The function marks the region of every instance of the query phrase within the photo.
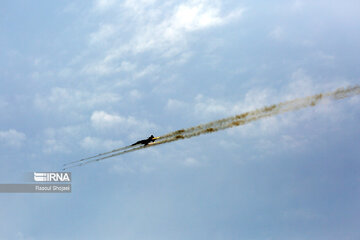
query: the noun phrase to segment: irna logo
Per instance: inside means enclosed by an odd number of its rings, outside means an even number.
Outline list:
[[[69,172],[34,172],[34,181],[39,182],[71,182],[71,173]]]

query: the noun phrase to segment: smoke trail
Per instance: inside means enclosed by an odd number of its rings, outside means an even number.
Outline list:
[[[145,146],[137,147],[117,153],[116,153],[72,166],[73,167],[81,166],[89,163],[103,160],[123,154],[166,143],[210,133],[246,124],[261,119],[292,111],[298,110],[303,108],[316,106],[322,99],[327,98],[335,100],[339,100],[345,98],[360,94],[360,86],[355,86],[346,88],[340,88],[335,91],[322,94],[319,94],[303,98],[299,98],[292,100],[283,102],[252,111],[207,123],[193,127],[172,132],[159,137],[157,142]],[[105,153],[100,156],[107,154]]]
[[[152,144],[148,144],[150,145],[135,147],[131,149],[123,151],[119,153],[112,154],[101,158],[93,159],[85,162],[77,163],[80,161],[74,162],[78,164],[76,164],[71,166],[67,166],[62,169],[65,170],[71,168],[82,166],[87,164],[99,161],[112,157],[127,153],[138,150],[148,147],[152,146]],[[105,154],[104,152],[103,156]]]
[[[129,148],[130,148],[134,147],[130,145],[128,146],[127,146],[119,148],[106,152],[102,153],[92,156],[78,160],[72,162],[66,163],[62,166],[66,166],[71,165],[73,164],[82,162],[90,159],[99,157],[105,155],[110,154],[116,152],[125,150]]]
[[[180,136],[198,132],[207,132],[211,132],[219,126],[237,124],[238,122],[241,123],[241,120],[251,118],[254,116],[260,116],[267,113],[278,113],[276,112],[282,113],[310,106],[316,106],[320,100],[324,98],[328,98],[336,100],[360,94],[360,86],[355,86],[344,89],[345,88],[340,88],[333,92],[323,94],[319,94],[303,98],[300,98],[268,106],[259,109],[234,116],[218,120],[186,129],[178,130],[165,135],[159,137],[159,140],[164,139],[164,140],[173,138],[175,136]]]

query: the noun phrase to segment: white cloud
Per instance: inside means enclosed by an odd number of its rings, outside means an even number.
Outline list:
[[[100,130],[108,130],[124,132],[128,132],[131,139],[134,139],[141,136],[145,133],[147,133],[150,131],[154,131],[157,127],[156,125],[146,120],[139,120],[132,116],[125,117],[115,114],[111,114],[104,111],[94,111],[91,116],[91,123],[94,128]]]
[[[140,19],[141,25],[127,47],[127,49],[135,53],[140,53],[149,50],[159,50],[168,54],[163,55],[170,57],[179,53],[186,45],[186,34],[192,32],[224,24],[236,17],[240,16],[243,13],[241,9],[235,11],[227,15],[223,16],[220,13],[220,6],[209,1],[188,1],[188,2],[175,6],[173,10],[169,10],[174,12],[169,16],[164,15],[160,21],[151,21],[153,16],[142,16]],[[142,22],[141,20],[145,20],[147,22]]]
[[[129,92],[129,97],[133,100],[138,100],[142,98],[142,95],[140,91],[136,89],[134,89]]]
[[[168,65],[181,65],[187,62],[193,55],[193,53],[189,50],[187,50],[183,52],[176,56],[176,58],[174,58],[168,62]]]
[[[186,158],[183,162],[184,165],[188,167],[192,167],[199,166],[200,164],[200,162],[196,159],[191,157],[187,157],[189,158]]]
[[[287,135],[287,134],[281,136],[281,146],[285,148],[291,148],[295,150],[299,150],[300,149],[304,146],[308,144],[309,140],[304,137],[298,136],[294,137],[296,136]]]
[[[356,96],[354,96],[349,99],[349,103],[354,107],[359,107],[360,105],[360,96],[358,95]]]
[[[67,126],[58,128],[48,128],[44,130],[42,138],[43,138],[43,147],[42,151],[47,154],[56,153],[69,153],[76,145],[77,139],[80,138],[84,130],[84,126],[80,125],[75,125],[71,126]]]
[[[141,78],[150,74],[154,74],[152,73],[160,71],[160,67],[156,65],[152,64],[151,64],[147,66],[142,70],[137,71],[134,73],[134,77],[135,79],[137,78]]]
[[[97,32],[92,33],[90,36],[90,44],[101,43],[102,43],[105,41],[115,33],[115,30],[113,26],[108,24],[102,24]]]
[[[91,137],[86,137],[80,142],[82,143],[80,143],[83,148],[90,149],[97,148],[99,145],[100,139]]]
[[[172,23],[173,29],[183,29],[186,31],[192,31],[200,29],[218,25],[222,23],[223,19],[219,15],[219,8],[211,8],[213,7],[208,8],[201,2],[197,1],[197,2],[194,1],[189,3],[180,5],[177,9],[171,21]]]
[[[153,0],[128,0],[123,3],[116,4],[111,1],[96,1],[95,8],[104,12],[104,19],[109,18],[109,14],[112,14],[111,24],[105,20],[96,31],[90,34],[90,43],[105,47],[103,51],[105,54],[100,57],[96,62],[86,66],[83,70],[84,73],[91,74],[95,73],[101,75],[119,72],[119,59],[123,59],[129,55],[135,55],[150,51],[155,51],[158,56],[165,58],[180,58],[179,64],[186,62],[191,55],[188,50],[188,46],[190,34],[197,31],[226,24],[241,16],[244,9],[238,8],[228,13],[222,13],[221,1],[199,0],[190,0],[182,3],[172,2],[161,3]],[[102,10],[111,8],[111,13]]]
[[[269,89],[254,89],[249,91],[245,94],[245,98],[241,101],[231,102],[220,99],[209,98],[199,94],[195,97],[195,101],[192,105],[194,106],[193,112],[199,117],[204,118],[219,116],[227,116],[241,113],[259,108],[272,103],[275,99],[273,91]]]
[[[92,150],[96,149],[103,150],[110,150],[120,146],[123,145],[123,142],[119,140],[117,141],[110,140],[97,138],[88,136],[81,140],[80,145],[85,149]]]
[[[320,85],[315,83],[313,78],[303,69],[299,68],[292,73],[291,78],[291,82],[284,89],[284,91],[285,99],[288,100],[296,98],[301,97],[309,96],[324,91],[332,89],[325,85]],[[333,87],[332,90],[334,89]]]
[[[56,139],[47,139],[44,141],[43,152],[48,154],[55,153],[67,153],[71,152],[69,150],[64,143]]]
[[[50,90],[50,94],[44,96],[37,94],[34,100],[34,105],[38,108],[42,110],[58,112],[62,112],[70,110],[78,110],[89,109],[111,103],[117,102],[122,98],[118,95],[113,93],[108,92],[102,93],[95,93],[73,89],[69,89],[56,87]]]
[[[194,111],[198,114],[207,116],[210,115],[223,115],[229,110],[227,109],[231,106],[227,103],[222,102],[224,101],[216,101],[215,99],[209,98],[205,98],[200,94],[196,96],[195,100]]]
[[[16,147],[20,147],[26,139],[26,135],[24,133],[17,131],[13,129],[10,129],[6,131],[0,131],[0,144],[2,145]]]
[[[299,68],[294,71],[291,76],[291,82],[286,86],[281,89],[283,98],[287,100],[299,97],[303,97],[327,91],[332,91],[340,87],[347,86],[350,84],[342,79],[336,79],[332,80],[327,78],[325,83],[322,79],[316,79],[308,74],[306,70]]]
[[[95,3],[94,10],[97,11],[105,11],[109,9],[115,5],[116,1],[114,0],[97,0]]]
[[[172,111],[181,111],[186,107],[186,103],[182,101],[174,99],[168,99],[166,106],[166,109]]]
[[[330,54],[325,53],[321,51],[320,51],[316,53],[317,57],[322,60],[322,61],[326,63],[329,62],[333,62],[335,60],[335,56]]]
[[[136,69],[136,65],[132,63],[126,61],[122,61],[120,64],[112,61],[112,57],[108,55],[105,59],[98,61],[94,63],[90,63],[83,67],[81,71],[81,72],[86,74],[107,75],[112,73],[127,72],[134,72]]]
[[[284,38],[285,34],[285,32],[283,28],[279,26],[276,27],[270,32],[269,36],[274,39],[277,40],[282,40]]]
[[[127,125],[132,124],[131,119],[127,119],[118,115],[114,115],[107,113],[103,111],[96,111],[92,113],[91,118],[91,122],[94,127],[99,128],[104,128],[113,127],[116,125],[120,125],[120,124],[124,125],[126,124]]]
[[[305,2],[302,0],[297,0],[293,1],[293,2],[291,6],[291,9],[295,11],[299,11],[303,9],[305,5]]]
[[[151,6],[154,5],[156,2],[156,0],[125,0],[122,7],[130,11],[128,14],[135,14],[135,18],[143,17],[149,10],[154,10],[152,9],[156,6]]]

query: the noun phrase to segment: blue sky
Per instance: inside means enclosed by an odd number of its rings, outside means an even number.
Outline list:
[[[0,10],[0,134],[1,183],[20,182],[24,173],[35,171],[58,171],[64,163],[126,145],[151,134],[158,135],[240,113],[277,102],[359,83],[360,69],[360,30],[359,1],[351,0],[345,1],[240,1],[200,0],[176,1],[138,0],[117,1],[112,0],[76,1],[3,1]],[[248,125],[132,153],[72,170],[72,194],[0,194],[0,239],[259,239],[359,239],[360,189],[359,135],[360,97],[353,97],[336,102],[325,101],[322,105],[255,122]]]

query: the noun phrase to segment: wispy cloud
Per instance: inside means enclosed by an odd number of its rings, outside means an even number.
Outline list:
[[[200,164],[199,160],[196,159],[191,157],[186,158],[183,162],[183,165],[189,167],[195,167],[200,166]]]
[[[113,26],[108,24],[104,25],[105,24],[100,25],[100,26],[98,31],[91,34],[90,37],[90,44],[102,43],[105,41],[115,33],[115,30]]]
[[[100,59],[88,66],[93,71],[83,71],[86,73],[95,73],[100,75],[119,72],[118,64],[127,56],[132,56],[145,53],[151,51],[155,53],[159,56],[167,59],[180,56],[189,51],[188,46],[192,33],[206,29],[223,25],[228,23],[240,17],[245,9],[237,8],[229,12],[223,13],[221,1],[197,0],[190,0],[183,3],[179,3],[172,1],[162,3],[157,1],[147,0],[138,1],[128,0],[122,3],[116,3],[112,1],[106,1],[102,0],[95,3],[94,9],[103,14],[104,21],[97,30],[90,34],[90,43],[94,48],[96,44],[104,49],[105,55],[100,55]],[[110,21],[106,21],[109,14],[114,17]],[[181,57],[184,63],[187,58]],[[183,56],[191,56],[191,54],[186,54]]]
[[[83,131],[85,127],[81,125],[74,125],[72,126],[68,126],[57,128],[48,128],[43,131],[42,136],[43,142],[42,151],[47,154],[58,153],[70,153],[73,149],[77,147],[76,142],[80,137],[84,134]]]
[[[23,133],[13,129],[8,129],[10,130],[0,131],[0,144],[6,146],[16,147],[20,147],[26,139],[26,135]]]
[[[126,117],[115,114],[108,113],[104,111],[94,111],[91,116],[91,123],[94,128],[100,131],[125,132],[130,134],[130,139],[135,139],[136,137],[143,136],[143,134],[154,130],[158,127],[152,123],[145,119],[138,120],[138,119],[132,116],[126,116]]]
[[[34,105],[39,109],[46,111],[62,112],[67,111],[74,110],[83,110],[101,106],[101,105],[111,103],[117,102],[122,98],[118,95],[113,93],[107,92],[100,93],[96,92],[91,92],[80,90],[65,88],[55,87],[47,94],[37,94],[34,100]]]
[[[277,40],[279,41],[283,39],[285,35],[285,31],[283,27],[279,26],[276,26],[269,34],[269,35],[272,39]]]
[[[99,11],[100,12],[108,10],[116,4],[116,1],[114,0],[97,0],[96,2],[95,0],[94,8],[92,8],[96,11]]]
[[[91,150],[109,150],[119,146],[123,145],[123,142],[119,140],[115,141],[106,139],[102,139],[94,137],[87,136],[81,140],[80,144],[84,149]]]
[[[44,142],[43,149],[43,153],[49,154],[56,153],[69,153],[70,151],[69,149],[64,142],[53,138],[51,139],[46,139]]]
[[[293,2],[291,6],[291,9],[295,11],[299,11],[303,9],[305,5],[305,1],[303,0],[297,0],[293,1]]]

